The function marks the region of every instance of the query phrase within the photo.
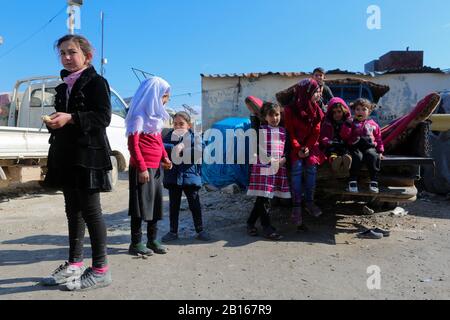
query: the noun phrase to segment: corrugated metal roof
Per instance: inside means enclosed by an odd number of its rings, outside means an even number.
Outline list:
[[[216,78],[234,78],[238,77],[245,78],[258,78],[264,76],[272,75],[276,75],[288,77],[296,77],[300,76],[311,75],[311,73],[299,72],[261,72],[259,73],[240,73],[218,74],[201,74],[201,77]]]
[[[367,73],[361,72],[355,72],[344,70],[336,69],[327,71],[326,74],[331,75],[355,75],[368,76],[373,77],[377,75],[390,74],[415,73],[447,73],[438,68],[433,68],[425,66],[421,68],[409,69],[389,70],[381,72],[371,72]],[[259,77],[275,75],[276,76],[291,77],[308,76],[313,74],[310,72],[272,72],[268,72],[250,73],[239,73],[217,74],[201,74],[201,77],[210,78],[259,78]]]
[[[368,76],[372,76],[372,74],[371,73],[355,72],[345,70],[337,69],[333,69],[335,70],[330,70],[326,72],[326,74],[331,75],[341,75],[339,74],[348,75],[359,75]]]
[[[424,67],[418,68],[398,69],[388,70],[381,72],[375,72],[375,74],[400,74],[419,73],[431,73],[444,74],[445,72],[439,68],[434,68],[426,66],[422,66]]]

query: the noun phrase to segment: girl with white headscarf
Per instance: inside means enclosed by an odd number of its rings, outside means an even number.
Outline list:
[[[131,218],[131,243],[128,252],[133,255],[140,255],[165,254],[166,250],[157,240],[157,221],[162,219],[163,213],[163,205],[161,173],[161,165],[166,169],[170,169],[172,165],[165,150],[161,134],[165,120],[169,119],[169,115],[163,107],[169,101],[170,91],[170,86],[163,78],[153,77],[142,82],[132,100],[126,119],[126,131],[128,138],[128,146],[130,153],[129,184],[130,188],[129,197],[129,214]],[[142,243],[142,221],[147,221],[147,245]]]

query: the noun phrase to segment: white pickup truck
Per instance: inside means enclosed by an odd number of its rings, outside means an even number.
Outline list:
[[[11,99],[5,94],[0,101],[0,189],[30,181],[41,180],[45,177],[49,142],[49,134],[40,117],[55,112],[54,106],[55,88],[62,82],[59,77],[51,76],[24,79],[16,82]],[[113,167],[112,176],[113,186],[117,181],[119,171],[125,171],[128,167],[129,156],[124,121],[127,110],[127,106],[123,99],[111,88],[112,117],[110,126],[106,129],[112,150],[112,159]]]

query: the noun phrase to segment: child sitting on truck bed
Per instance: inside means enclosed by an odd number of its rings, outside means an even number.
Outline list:
[[[351,117],[351,113],[349,108],[343,99],[336,97],[329,100],[328,111],[321,126],[320,141],[321,150],[325,153],[334,172],[348,172],[352,160],[347,147],[340,134],[343,123]]]
[[[360,98],[351,104],[351,108],[354,112],[354,117],[353,121],[346,121],[342,127],[341,132],[341,136],[348,146],[352,157],[352,164],[350,170],[350,176],[348,188],[349,192],[355,193],[359,192],[357,182],[362,164],[365,163],[369,171],[371,181],[369,187],[370,192],[375,193],[379,193],[378,180],[382,156],[384,149],[380,128],[376,122],[368,118],[375,106],[366,99]]]

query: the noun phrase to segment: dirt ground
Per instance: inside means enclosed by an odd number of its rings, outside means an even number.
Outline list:
[[[410,213],[402,217],[383,212],[364,216],[361,204],[320,203],[326,213],[318,219],[306,217],[309,232],[299,234],[289,223],[289,209],[276,207],[273,214],[275,226],[284,237],[279,243],[247,236],[245,228],[246,219],[254,200],[242,194],[234,195],[203,191],[201,195],[206,227],[213,237],[212,242],[202,243],[195,239],[191,216],[184,199],[182,206],[180,239],[169,246],[169,254],[140,259],[126,255],[130,239],[129,219],[127,215],[128,189],[126,174],[122,174],[117,188],[114,192],[102,195],[102,203],[108,228],[108,251],[114,283],[110,287],[82,293],[67,292],[37,285],[40,278],[46,276],[68,257],[67,225],[62,194],[45,192],[37,189],[0,195],[0,299],[190,299],[237,300],[246,299],[450,299],[450,202],[447,198],[424,193],[415,203],[402,207]],[[373,226],[391,229],[391,236],[378,240],[365,240],[356,238],[357,232]],[[379,266],[381,279],[381,289],[368,289],[368,266]],[[160,237],[168,231],[168,213],[160,225]],[[89,239],[86,238],[85,255],[90,258]],[[167,213],[168,199],[165,195],[165,208]]]

